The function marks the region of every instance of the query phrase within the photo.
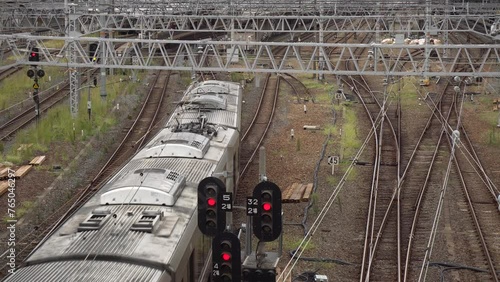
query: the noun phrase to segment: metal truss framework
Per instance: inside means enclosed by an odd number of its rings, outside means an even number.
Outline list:
[[[44,58],[38,65],[47,65],[74,68],[96,68],[100,67],[128,69],[160,69],[194,71],[253,72],[334,74],[341,75],[382,75],[407,76],[411,75],[434,76],[467,76],[500,77],[497,67],[500,63],[500,44],[480,45],[435,45],[419,46],[400,44],[387,45],[379,44],[343,44],[296,42],[253,42],[251,47],[247,41],[224,41],[202,40],[195,41],[179,40],[150,40],[77,37],[73,38],[41,36],[30,36],[31,44],[38,47]],[[52,55],[42,42],[46,40],[60,40],[72,43],[76,57],[68,61],[64,56],[65,50],[61,50],[59,55]],[[0,35],[0,48],[9,48],[22,55],[16,64],[35,64],[27,61],[27,50],[20,49],[10,35]],[[99,41],[99,51],[104,49],[105,55],[98,64],[92,62],[85,47],[88,43]],[[370,48],[375,51],[375,59],[370,61],[366,55],[355,55],[355,48]],[[414,50],[425,48],[437,56],[428,58],[429,72],[424,71],[425,57]],[[126,43],[127,48],[118,54],[114,47]],[[345,70],[346,62],[352,62],[351,70]],[[329,52],[329,48],[337,48],[335,53]],[[280,47],[285,49],[284,53],[277,51]],[[4,66],[0,69],[4,69],[11,66]]]
[[[317,32],[320,24],[324,24],[326,32],[365,32],[384,31],[394,33],[423,33],[426,26],[432,27],[430,31],[470,31],[489,35],[491,24],[500,18],[498,4],[477,4],[473,5],[457,4],[432,4],[429,8],[417,1],[406,1],[402,4],[389,1],[375,1],[358,3],[345,1],[308,1],[290,2],[274,1],[266,2],[253,0],[247,1],[236,0],[203,2],[195,1],[171,1],[167,2],[121,1],[116,0],[113,5],[101,5],[98,1],[82,3],[74,6],[77,23],[81,28],[80,33],[87,34],[102,30],[132,30],[153,32],[160,31],[172,32],[181,31],[240,32],[250,31],[267,33],[272,32],[288,32],[292,33]],[[67,35],[64,22],[67,11],[63,9],[64,5],[54,3],[51,5],[43,3],[24,3],[22,8],[13,8],[0,11],[0,29],[3,33],[36,28],[50,28]],[[429,10],[432,16],[428,17]]]
[[[224,15],[248,12],[254,15],[264,14],[281,15],[315,15],[321,10],[330,15],[372,15],[395,12],[409,14],[423,9],[424,0],[407,0],[403,1],[391,0],[296,0],[265,1],[261,0],[214,0],[210,1],[198,0],[85,0],[74,0],[70,2],[77,10],[89,12],[128,13],[169,14],[185,15],[200,14],[217,14]],[[499,9],[497,0],[470,0],[466,1],[460,0],[433,0],[429,2],[433,14],[442,14],[449,12],[457,14],[480,15],[492,13]],[[24,0],[0,0],[4,8],[0,14],[4,14],[16,11],[24,13],[57,14],[63,10],[65,0],[44,0],[40,1]]]
[[[408,34],[412,33],[423,34],[426,30],[426,26],[430,26],[430,32],[473,32],[489,36],[491,25],[496,17],[490,16],[475,16],[457,15],[446,17],[431,17],[431,22],[427,25],[427,20],[424,15],[417,14],[409,16],[402,15],[366,16],[303,16],[299,17],[291,16],[246,16],[190,15],[186,16],[172,15],[140,15],[136,16],[111,14],[104,17],[100,15],[91,15],[79,16],[77,20],[81,29],[81,34],[88,34],[103,30],[153,32],[205,31],[216,33],[226,33],[231,30],[235,32],[288,33],[294,34],[301,33],[320,33],[318,26],[322,24],[325,28],[323,33],[352,32],[384,32],[392,34],[399,33]],[[21,28],[53,27],[64,32],[64,19],[53,16],[45,18],[41,17],[34,19],[27,18],[20,15],[2,19],[4,27],[8,25]]]

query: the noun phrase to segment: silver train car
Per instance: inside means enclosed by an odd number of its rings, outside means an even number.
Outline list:
[[[199,181],[209,176],[218,177],[225,183],[228,191],[232,190],[237,179],[239,142],[240,138],[242,89],[239,84],[219,81],[207,81],[191,85],[165,126],[150,142],[135,155],[104,185],[102,189],[73,215],[28,258],[25,265],[6,278],[5,282],[53,282],[57,281],[88,282],[182,282],[209,281],[211,267],[208,257],[212,241],[200,232],[197,226],[197,189]]]

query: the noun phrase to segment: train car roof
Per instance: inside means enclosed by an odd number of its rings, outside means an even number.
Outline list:
[[[228,104],[228,111],[235,116],[225,119],[225,124],[214,114],[206,113],[205,123],[213,126],[216,131],[193,136],[186,132],[175,132],[175,128],[169,126],[163,129],[137,154],[95,195],[56,231],[28,260],[26,266],[21,268],[13,275],[7,278],[7,282],[30,281],[157,281],[161,278],[168,282],[169,273],[178,268],[179,259],[174,257],[175,253],[183,252],[188,248],[189,240],[197,227],[196,220],[191,220],[196,214],[198,183],[204,178],[225,169],[224,163],[227,158],[227,148],[239,142],[239,115],[237,110],[241,97],[241,89],[235,84],[229,83],[230,92],[222,95],[230,96],[232,100]],[[187,155],[177,156],[162,154],[150,155],[163,146],[167,146],[170,140],[183,137],[198,142],[208,141],[206,150],[200,158]],[[193,110],[180,109],[172,116],[182,115]],[[222,114],[222,110],[212,110]]]

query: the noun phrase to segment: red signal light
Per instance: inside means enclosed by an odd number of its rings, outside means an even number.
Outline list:
[[[272,207],[271,203],[266,203],[268,202],[264,203],[263,203],[262,207],[264,211],[269,211],[273,208]]]
[[[221,258],[222,256],[223,261],[229,261],[231,258],[231,254],[227,253],[222,253]]]
[[[208,198],[207,200],[207,204],[211,207],[215,206],[216,204],[216,200],[213,198]]]

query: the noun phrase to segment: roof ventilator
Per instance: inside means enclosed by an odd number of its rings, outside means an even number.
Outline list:
[[[88,231],[99,230],[110,217],[112,211],[108,210],[96,210],[92,212],[92,213],[86,220],[80,223],[78,228],[78,232]]]
[[[139,220],[135,223],[134,223],[130,229],[132,231],[137,231],[149,233],[152,233],[155,228],[158,224],[162,217],[162,213],[159,211],[144,211],[141,216]]]

